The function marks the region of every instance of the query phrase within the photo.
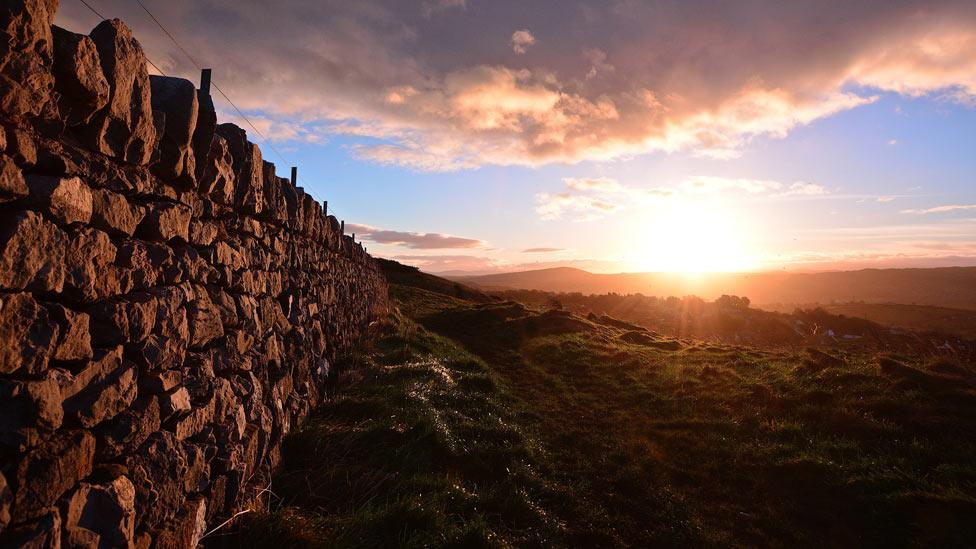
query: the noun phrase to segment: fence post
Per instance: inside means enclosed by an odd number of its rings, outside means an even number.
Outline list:
[[[210,92],[211,81],[211,77],[212,69],[208,68],[201,69],[201,76],[199,89],[201,92],[209,94]]]
[[[325,200],[323,202],[323,214],[324,216],[328,216],[328,202],[329,201]]]
[[[293,186],[297,187],[297,175],[298,171],[297,166],[293,166],[292,168],[291,166],[291,181]]]
[[[340,226],[340,234],[344,234],[344,228],[345,224],[344,220],[342,220]]]

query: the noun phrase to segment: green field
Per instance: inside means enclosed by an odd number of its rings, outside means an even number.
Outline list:
[[[976,375],[971,365],[849,351],[775,351],[672,339],[608,319],[590,320],[560,311],[541,312],[513,302],[474,302],[412,286],[408,276],[390,288],[397,313],[375,326],[369,343],[342,363],[327,401],[287,443],[267,513],[256,514],[212,543],[270,547],[331,546],[380,547],[393,545],[474,547],[706,545],[739,546],[972,546],[976,541]]]

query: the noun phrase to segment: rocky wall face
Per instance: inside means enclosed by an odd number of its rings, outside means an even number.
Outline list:
[[[212,100],[185,80],[147,75],[143,50],[122,21],[103,21],[87,37],[52,26],[57,0],[11,0],[0,8],[0,409],[0,546],[192,546],[207,528],[252,503],[278,461],[281,439],[315,406],[331,360],[354,345],[370,321],[386,307],[386,286],[376,264],[304,190],[281,178],[239,127],[216,123]]]

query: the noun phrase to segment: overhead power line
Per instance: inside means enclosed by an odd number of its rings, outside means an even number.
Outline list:
[[[270,139],[263,134],[219,86],[216,82],[211,80],[211,84],[218,92],[232,107],[243,121],[261,138],[262,144],[266,144],[284,163],[291,164],[273,144]],[[141,0],[136,0],[140,7],[190,62],[196,69],[203,70],[202,66],[148,8]],[[78,0],[103,21],[107,19],[90,4],[88,0]],[[147,61],[160,75],[167,76],[147,55]],[[336,218],[340,217],[334,206],[330,204],[329,209]],[[297,186],[296,180],[291,183]]]
[[[219,86],[216,82],[212,81],[211,84],[234,109],[237,113],[283,162],[290,163],[277,149],[273,144],[250,120]],[[202,66],[182,45],[175,37],[148,8],[141,0],[136,0],[139,5],[153,21],[174,44],[190,62],[196,68],[202,70]]]
[[[80,0],[82,4],[83,4],[91,11],[101,20],[103,21],[107,19],[85,0]],[[166,75],[147,55],[146,57],[147,62],[159,73],[164,76]]]

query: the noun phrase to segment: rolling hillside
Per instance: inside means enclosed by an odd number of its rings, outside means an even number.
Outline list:
[[[367,345],[338,364],[327,402],[286,441],[268,510],[246,515],[244,525],[211,542],[213,546],[309,547],[418,547],[869,546],[972,546],[976,539],[972,517],[976,511],[976,371],[971,363],[877,352],[856,347],[787,350],[711,343],[662,335],[610,317],[588,317],[506,301],[477,302],[457,297],[458,287],[385,263],[394,310],[389,318],[373,325]]]

